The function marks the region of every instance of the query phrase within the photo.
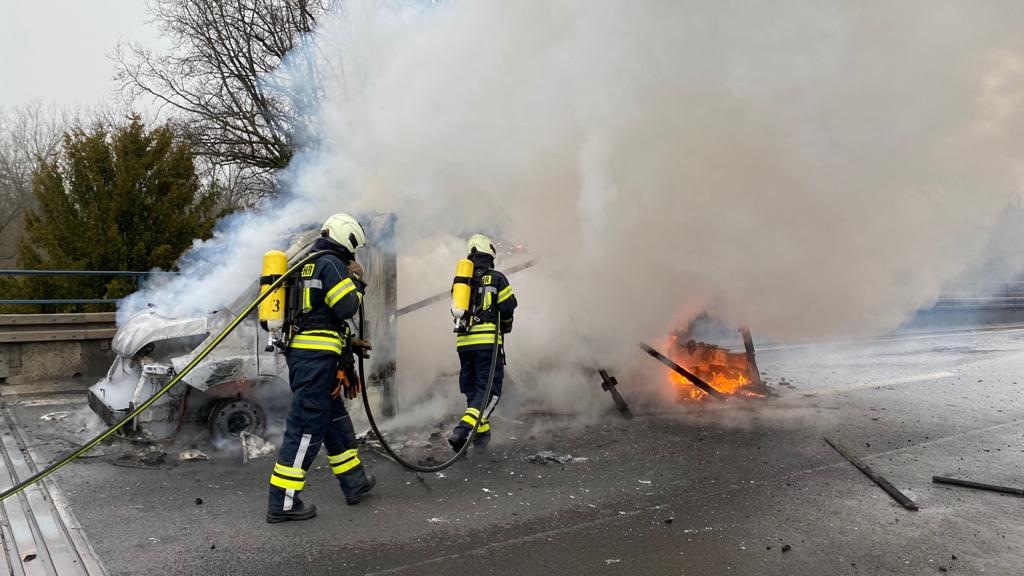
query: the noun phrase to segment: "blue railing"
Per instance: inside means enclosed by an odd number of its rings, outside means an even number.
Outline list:
[[[136,290],[142,288],[146,280],[152,276],[169,275],[176,275],[176,272],[149,271],[104,271],[82,270],[0,270],[0,276],[45,276],[130,277],[134,278]],[[120,299],[114,298],[83,298],[79,299],[0,299],[0,305],[74,305],[97,304],[115,304]]]

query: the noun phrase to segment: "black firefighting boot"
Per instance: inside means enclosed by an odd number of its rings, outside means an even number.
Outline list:
[[[342,490],[345,496],[346,504],[351,505],[356,505],[365,498],[376,485],[376,480],[374,476],[365,474],[364,467],[360,466],[352,470],[337,476],[339,482]]]
[[[299,521],[311,519],[316,516],[316,506],[311,504],[306,505],[295,496],[295,503],[290,511],[284,511],[274,512],[268,511],[266,518],[266,523],[279,523],[289,521]]]
[[[491,439],[491,432],[487,431],[488,432],[478,432],[473,440],[473,448],[477,450],[486,450],[487,447]]]
[[[468,435],[468,431],[465,427],[457,426],[449,437],[448,442],[455,453],[460,451],[466,443]]]

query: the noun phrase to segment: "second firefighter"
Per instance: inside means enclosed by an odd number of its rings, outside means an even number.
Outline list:
[[[459,381],[460,391],[466,398],[466,410],[448,440],[453,450],[458,451],[464,446],[473,427],[478,429],[473,442],[475,447],[486,447],[491,437],[491,425],[488,419],[488,410],[496,406],[502,392],[504,360],[503,336],[511,331],[517,300],[505,275],[494,268],[496,251],[491,239],[480,233],[470,238],[467,245],[468,259],[473,263],[473,276],[468,280],[471,290],[470,306],[464,325],[457,331],[456,344],[461,367]],[[494,353],[499,355],[496,361],[490,398],[485,397]],[[497,320],[500,312],[500,326]]]

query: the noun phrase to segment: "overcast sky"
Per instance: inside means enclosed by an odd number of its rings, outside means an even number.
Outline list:
[[[117,86],[113,79],[114,67],[108,56],[121,38],[152,43],[157,35],[152,26],[147,24],[146,0],[0,0],[0,106],[6,107],[38,100],[46,104],[54,103],[63,107],[92,106],[114,99]]]

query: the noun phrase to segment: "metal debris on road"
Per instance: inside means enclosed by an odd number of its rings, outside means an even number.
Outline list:
[[[1024,489],[1020,488],[1008,487],[977,482],[961,479],[937,476],[933,476],[932,481],[936,483],[958,486],[1003,493],[1019,496],[1024,496]]]
[[[183,451],[179,453],[179,459],[183,461],[202,460],[207,460],[209,459],[208,455],[201,451],[197,449],[188,449],[190,450]]]
[[[606,369],[599,369],[598,372],[602,379],[602,390],[608,391],[611,394],[613,401],[623,418],[630,420],[633,416],[627,404],[617,389],[618,382],[616,378],[612,377]]]
[[[884,490],[894,499],[905,508],[909,510],[915,511],[919,509],[918,505],[889,482],[860,460],[844,446],[825,437],[824,440],[852,464]]]
[[[273,454],[277,448],[271,443],[254,434],[244,431],[240,435],[240,439],[242,450],[242,461],[245,465],[248,461]]]
[[[39,418],[40,420],[49,421],[59,421],[65,418],[70,415],[70,411],[59,411],[45,414]]]
[[[582,457],[574,457],[570,454],[563,455],[559,455],[552,451],[541,451],[527,456],[527,460],[532,463],[544,465],[551,463],[555,463],[562,464],[586,462],[590,458]]]

